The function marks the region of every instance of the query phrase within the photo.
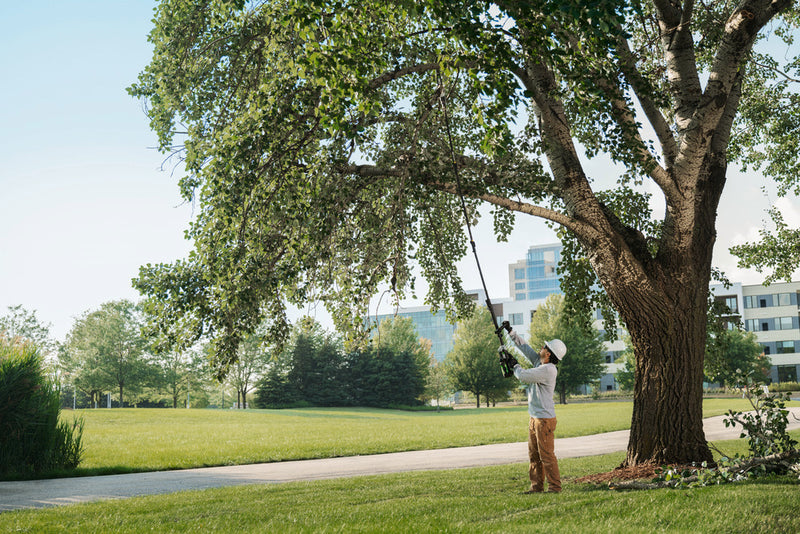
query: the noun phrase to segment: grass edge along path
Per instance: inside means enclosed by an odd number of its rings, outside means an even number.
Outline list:
[[[178,469],[310,459],[527,441],[527,406],[514,407],[467,409],[439,412],[411,412],[362,408],[314,408],[291,410],[211,410],[115,409],[83,410],[74,413],[85,418],[84,440],[86,447],[84,461],[76,471],[58,475],[77,476]],[[599,402],[558,405],[558,438],[595,434],[630,428],[631,402]],[[707,399],[704,404],[704,417],[723,414],[730,408],[746,409],[743,399]]]
[[[562,495],[522,495],[527,483],[526,464],[519,464],[440,471],[415,472],[307,482],[242,486],[100,502],[44,509],[0,513],[0,531],[13,532],[264,532],[632,532],[655,531],[684,532],[800,532],[800,481],[795,477],[773,477],[742,483],[685,490],[667,489],[621,493],[571,481],[587,473],[610,470],[624,459],[624,453],[562,460],[560,464],[565,485]],[[731,440],[715,444],[729,454],[746,452],[745,440]]]

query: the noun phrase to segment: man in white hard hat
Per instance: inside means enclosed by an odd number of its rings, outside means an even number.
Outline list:
[[[548,483],[548,492],[559,493],[562,489],[557,459],[554,452],[554,433],[557,423],[553,398],[557,374],[557,365],[566,355],[566,346],[559,338],[547,341],[538,353],[519,336],[510,326],[507,321],[502,324],[515,344],[534,366],[526,370],[517,363],[513,368],[514,374],[519,380],[527,385],[530,418],[528,447],[530,464],[529,468],[530,488],[524,493],[539,493],[544,491],[544,478]]]

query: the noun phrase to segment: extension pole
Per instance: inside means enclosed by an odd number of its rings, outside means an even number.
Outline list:
[[[444,117],[450,152],[450,157],[456,181],[456,188],[460,201],[472,250],[476,263],[481,282],[486,298],[485,302],[490,312],[495,329],[495,333],[499,339],[501,347],[500,352],[500,358],[501,368],[505,377],[509,377],[514,373],[506,363],[511,357],[503,347],[505,343],[502,334],[502,329],[499,325],[497,319],[493,306],[491,302],[479,259],[475,241],[473,236],[469,219],[469,215],[464,197],[462,193],[458,166],[455,157],[454,143],[452,137],[448,109],[443,98],[444,88],[439,71],[439,97]]]

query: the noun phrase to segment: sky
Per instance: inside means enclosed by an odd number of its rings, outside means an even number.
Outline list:
[[[130,284],[142,264],[174,261],[187,255],[192,244],[183,238],[194,210],[181,199],[177,185],[179,176],[155,148],[157,142],[140,103],[125,92],[149,61],[153,50],[147,40],[155,3],[145,0],[48,0],[37,2],[0,2],[0,148],[0,315],[6,315],[9,306],[21,305],[49,327],[53,338],[62,341],[80,316],[111,300],[141,298]],[[720,205],[714,263],[735,282],[759,284],[763,276],[753,271],[739,269],[727,250],[733,244],[754,240],[767,217],[765,211],[777,197],[762,192],[763,180],[757,175],[732,172]],[[497,243],[487,217],[473,232],[489,294],[496,299],[508,297],[507,265],[524,258],[529,246],[556,242],[555,234],[542,221],[521,215],[508,243]],[[479,288],[481,283],[472,253],[458,265],[466,289]],[[778,200],[788,224],[800,227],[800,200]],[[594,177],[613,180],[614,170],[601,162],[592,166]],[[311,312],[326,326],[327,315],[314,308]],[[421,300],[403,305],[422,305]]]

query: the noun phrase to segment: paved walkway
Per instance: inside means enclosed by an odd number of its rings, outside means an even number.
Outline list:
[[[381,474],[404,471],[437,470],[527,462],[527,442],[455,448],[273,463],[116,475],[24,481],[0,482],[0,511],[63,505],[107,499],[248,484],[264,484]],[[580,437],[556,439],[555,449],[559,459],[596,455],[626,450],[629,430]],[[741,430],[726,428],[723,423],[724,415],[703,420],[706,439],[712,441],[738,438]],[[800,428],[800,421],[790,417],[790,429]],[[800,408],[792,408],[793,413],[800,419]]]

